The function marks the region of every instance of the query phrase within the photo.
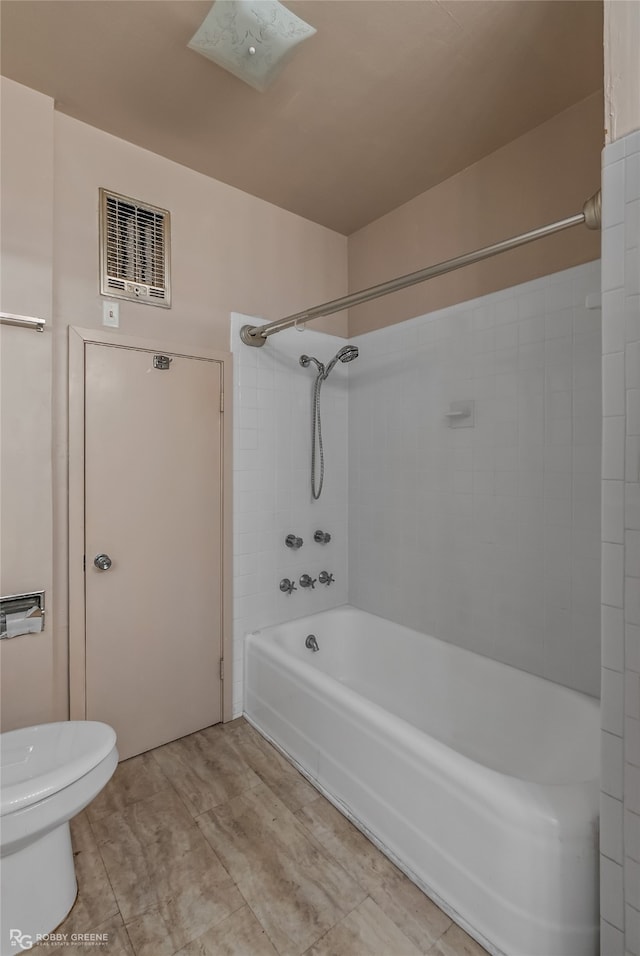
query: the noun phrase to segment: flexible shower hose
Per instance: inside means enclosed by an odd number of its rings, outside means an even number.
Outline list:
[[[312,444],[311,467],[311,485],[312,495],[315,500],[319,499],[322,491],[324,476],[324,458],[321,419],[320,394],[324,374],[320,373],[316,378],[314,385],[312,413]],[[320,466],[320,473],[318,485],[316,489],[316,443],[318,447]]]

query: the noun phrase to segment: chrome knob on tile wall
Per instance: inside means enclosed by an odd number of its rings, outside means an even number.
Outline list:
[[[306,573],[300,576],[299,582],[300,586],[304,588],[309,588],[315,589],[316,579],[313,579],[310,575]]]
[[[331,539],[331,535],[327,532],[324,532],[318,529],[314,534],[314,541],[318,543],[325,544],[329,543]]]
[[[112,565],[112,561],[108,554],[101,553],[97,555],[94,559],[94,563],[95,567],[102,571],[106,571],[110,569]]]
[[[329,585],[334,582],[335,579],[333,574],[326,571],[321,571],[318,577],[318,581],[322,584]]]
[[[303,539],[295,534],[288,534],[285,539],[285,545],[289,548],[296,550],[300,548],[303,544]]]

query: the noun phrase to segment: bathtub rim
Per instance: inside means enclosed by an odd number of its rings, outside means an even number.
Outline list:
[[[366,711],[371,717],[378,732],[386,737],[399,736],[408,744],[414,759],[427,757],[438,768],[441,780],[446,785],[445,771],[456,784],[464,788],[470,774],[481,777],[485,789],[486,809],[489,815],[506,815],[513,825],[521,825],[523,798],[529,811],[535,811],[535,822],[541,835],[547,835],[551,826],[561,826],[567,835],[582,832],[586,822],[599,815],[600,777],[556,783],[541,783],[496,770],[458,751],[361,694],[308,662],[299,659],[267,636],[265,632],[345,609],[368,615],[350,605],[342,605],[337,608],[255,630],[244,636],[245,675],[247,671],[247,657],[250,647],[268,659],[274,660],[301,680],[308,682],[315,691],[343,706],[354,708],[360,717]],[[521,672],[509,665],[491,661],[497,665],[546,683],[546,679]],[[574,690],[558,685],[562,690],[597,704],[595,700]],[[551,803],[555,812],[553,822],[544,810]],[[526,815],[529,826],[533,823],[531,816]],[[475,654],[463,648],[457,648],[465,653]],[[492,795],[496,803],[488,800]],[[436,638],[431,639],[446,644]]]
[[[360,608],[347,602],[335,606],[270,624],[244,633],[243,644],[249,636],[258,636],[275,629],[303,623],[307,621],[314,621],[319,618],[345,612],[374,618],[402,631],[419,635],[430,642],[435,642],[442,645],[455,654],[465,654],[484,662],[488,662],[500,670],[514,672],[536,683],[542,682],[556,688],[572,697],[589,702],[596,707],[600,708],[600,699],[577,689],[480,653],[464,646],[415,629],[378,614]]]

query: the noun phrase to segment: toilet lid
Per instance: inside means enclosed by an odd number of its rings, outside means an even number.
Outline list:
[[[0,815],[15,811],[45,798],[71,784],[96,767],[114,749],[116,742],[116,732],[106,724],[94,721],[68,721],[43,724],[0,734]]]

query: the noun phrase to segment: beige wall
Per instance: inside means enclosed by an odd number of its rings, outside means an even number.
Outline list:
[[[120,332],[175,339],[177,333],[184,341],[212,348],[229,349],[229,314],[232,310],[273,320],[344,291],[346,284],[346,238],[323,227],[57,112],[55,116],[55,313],[60,324],[79,324],[90,328],[102,325],[102,299],[98,293],[98,188],[102,186],[170,210],[172,245],[172,308],[168,310],[123,301],[120,305]],[[346,325],[332,324],[331,331],[345,333]]]
[[[273,319],[347,292],[347,238],[53,111],[53,100],[2,78],[2,309],[52,319],[44,335],[13,329],[2,330],[2,593],[46,587],[49,610],[46,633],[2,642],[1,655],[4,727],[67,716],[67,671],[67,326],[99,327],[103,302],[98,293],[98,186],[104,186],[169,209],[172,215],[173,309],[167,310],[121,302],[121,333],[227,350],[229,313],[234,310]],[[602,124],[602,100],[596,95],[354,235],[348,242],[350,288],[363,287],[575,211],[598,185]],[[352,334],[598,257],[598,238],[577,230],[498,259],[353,311]],[[344,335],[346,316],[334,316],[313,325]]]
[[[600,187],[600,156],[603,143],[602,94],[595,94],[349,237],[349,287],[352,292],[470,251],[581,211],[585,199]],[[350,310],[349,333],[353,336],[598,258],[600,253],[599,233],[577,228]]]
[[[3,591],[46,586],[50,609],[46,634],[2,642],[4,728],[68,716],[67,673],[67,337],[69,324],[93,329],[101,326],[102,300],[98,293],[98,189],[100,185],[171,210],[173,307],[169,311],[134,303],[120,303],[120,333],[196,346],[229,350],[229,313],[234,310],[273,319],[347,292],[346,238],[193,171],[53,111],[53,101],[2,78],[2,125],[3,275],[12,275],[3,290],[2,309],[53,318],[44,336],[18,329],[3,329],[3,355],[14,373],[3,382],[3,399],[20,400],[13,413],[4,428],[2,445]],[[23,364],[18,366],[5,346],[10,334]],[[345,333],[345,320],[331,323],[331,331]],[[18,424],[22,448],[17,445]]]
[[[1,90],[2,137],[1,141],[0,310],[43,317],[49,325],[43,334],[19,328],[0,327],[0,591],[3,595],[45,589],[47,602],[44,632],[0,642],[1,699],[0,723],[4,730],[18,724],[51,719],[54,657],[52,579],[51,359],[53,166],[53,101],[14,83],[3,82]]]
[[[636,0],[604,0],[604,68],[606,141],[612,142],[640,128],[640,57],[639,53],[640,33],[640,2]]]

